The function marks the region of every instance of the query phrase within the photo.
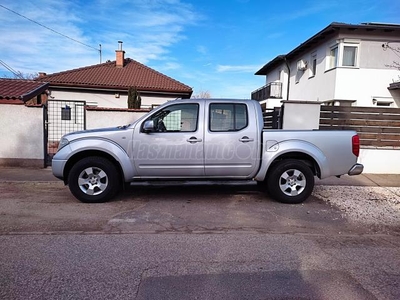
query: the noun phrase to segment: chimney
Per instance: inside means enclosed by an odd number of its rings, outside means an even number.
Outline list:
[[[42,78],[48,75],[44,72],[39,72],[38,75],[39,75],[38,78]]]
[[[120,68],[124,67],[124,57],[125,51],[122,50],[122,41],[118,41],[119,47],[118,46],[118,50],[114,51],[116,52],[116,67]]]

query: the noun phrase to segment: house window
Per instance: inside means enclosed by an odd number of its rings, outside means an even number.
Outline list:
[[[314,77],[316,74],[317,59],[317,55],[318,54],[314,53],[312,55],[311,53],[310,65],[311,63],[309,70],[310,74],[309,72],[309,77]]]
[[[358,65],[359,48],[360,40],[344,39],[339,41],[339,43],[332,46],[328,48],[327,57],[327,70],[329,70],[338,67],[357,67]]]
[[[337,67],[338,59],[338,45],[336,45],[330,48],[329,57],[329,69],[331,69]]]
[[[342,66],[344,66],[355,67],[357,64],[357,46],[344,46],[343,49],[343,57]]]
[[[378,102],[377,101],[376,106],[384,107],[388,107],[392,106],[392,103],[388,102]]]
[[[61,120],[67,120],[67,121],[71,120],[71,107],[67,105],[65,107],[61,107]]]

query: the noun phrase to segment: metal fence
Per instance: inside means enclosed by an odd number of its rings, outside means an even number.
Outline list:
[[[44,144],[45,152],[45,165],[47,166],[51,165],[52,158],[57,150],[60,138],[65,134],[72,132],[86,129],[86,112],[85,108],[86,102],[84,101],[49,100],[44,107],[44,135],[45,146]]]

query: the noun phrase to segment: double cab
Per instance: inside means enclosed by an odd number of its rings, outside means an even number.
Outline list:
[[[353,131],[291,130],[263,130],[263,115],[259,102],[252,100],[215,99],[188,99],[170,101],[155,109],[131,124],[112,128],[89,130],[70,133],[61,138],[58,151],[53,158],[52,165],[53,174],[64,181],[74,196],[83,202],[102,202],[112,199],[124,184],[135,181],[170,180],[256,180],[272,198],[285,203],[301,203],[309,197],[313,189],[315,176],[321,179],[334,176],[362,174],[363,166],[357,163],[360,145],[357,133]]]

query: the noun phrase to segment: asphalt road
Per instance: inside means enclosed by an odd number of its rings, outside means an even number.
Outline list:
[[[256,234],[252,233],[230,234],[156,234],[48,235],[0,236],[1,261],[0,284],[0,299],[6,299],[399,299],[399,240],[389,236],[343,236],[276,234]]]
[[[132,187],[111,203],[91,205],[79,203],[59,181],[2,181],[0,187],[0,299],[400,299],[400,239],[398,231],[379,227],[366,227],[346,219],[339,210],[312,196],[303,205],[286,205],[274,202],[252,184],[215,185],[145,185]]]

